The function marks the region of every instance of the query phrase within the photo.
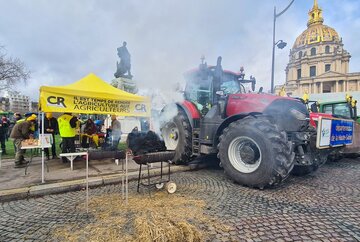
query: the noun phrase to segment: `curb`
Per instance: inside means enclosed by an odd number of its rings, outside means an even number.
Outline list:
[[[27,187],[22,188],[10,189],[0,191],[0,202],[13,201],[11,200],[27,199],[33,197],[62,193],[72,191],[77,191],[86,188],[86,179],[79,179],[75,180],[72,180],[54,183],[44,184],[38,185],[34,185]],[[109,175],[105,175],[99,176],[89,177],[89,188],[92,188],[107,185],[114,184],[118,184],[122,182],[123,174],[111,174]],[[179,172],[190,171],[198,170],[207,167],[204,163],[191,163],[186,166],[172,166],[171,170],[171,174]],[[128,181],[138,180],[138,171],[133,171],[128,173]],[[151,169],[151,176],[155,176],[160,174],[160,167],[155,169]]]

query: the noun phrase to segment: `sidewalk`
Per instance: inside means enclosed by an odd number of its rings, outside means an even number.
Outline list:
[[[74,168],[71,172],[70,163],[62,163],[61,159],[52,160],[48,161],[49,172],[45,169],[45,184],[41,183],[41,157],[34,157],[32,162],[28,168],[26,176],[25,173],[25,168],[14,168],[14,164],[13,160],[3,160],[0,170],[0,201],[19,199],[29,197],[63,192],[85,188],[86,165],[86,161],[82,160],[74,161]],[[92,187],[121,182],[122,178],[121,169],[122,171],[121,162],[117,166],[113,159],[105,159],[101,160],[93,160],[89,161],[89,186]],[[200,162],[195,162],[186,166],[177,166],[173,165],[170,172],[176,172],[194,170],[205,166]],[[128,172],[129,180],[137,179],[139,166],[132,159],[128,164]],[[159,172],[160,163],[153,163],[152,175]]]

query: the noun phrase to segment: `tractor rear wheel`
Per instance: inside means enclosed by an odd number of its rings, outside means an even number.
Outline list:
[[[238,183],[252,187],[262,188],[278,184],[287,178],[294,165],[294,153],[292,152],[291,143],[287,139],[286,133],[279,130],[276,125],[271,123],[269,119],[264,116],[249,116],[243,119],[234,122],[224,129],[223,133],[220,137],[220,141],[218,147],[219,151],[218,155],[226,174]]]
[[[164,140],[166,146],[168,150],[175,150],[175,155],[172,161],[176,164],[183,164],[189,161],[192,155],[192,145],[191,134],[192,132],[190,124],[187,117],[183,112],[179,110],[177,115],[170,121],[164,125],[161,129],[162,136]]]

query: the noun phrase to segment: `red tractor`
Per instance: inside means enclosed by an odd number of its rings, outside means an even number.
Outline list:
[[[262,87],[258,92],[254,93],[256,79],[252,77],[248,80],[244,79],[245,75],[241,69],[239,73],[223,70],[221,66],[221,56],[216,66],[209,66],[205,63],[200,64],[199,68],[185,73],[187,83],[184,94],[185,100],[181,103],[166,106],[162,111],[163,120],[175,109],[175,115],[162,124],[162,133],[167,149],[177,151],[173,161],[177,163],[186,163],[194,157],[207,154],[216,153],[226,173],[235,181],[244,185],[261,188],[278,184],[286,179],[295,166],[294,171],[299,174],[309,173],[326,161],[326,153],[322,154],[315,148],[316,130],[309,126],[309,113],[302,100],[262,93]],[[245,87],[251,83],[252,94]]]

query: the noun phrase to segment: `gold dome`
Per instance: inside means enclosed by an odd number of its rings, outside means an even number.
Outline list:
[[[317,0],[314,0],[314,4],[313,8],[309,11],[308,16],[309,14],[309,19],[307,24],[308,28],[299,36],[297,38],[292,48],[295,49],[305,45],[313,44],[323,42],[339,42],[340,40],[338,33],[332,28],[328,26],[323,24],[322,10],[318,7]]]

